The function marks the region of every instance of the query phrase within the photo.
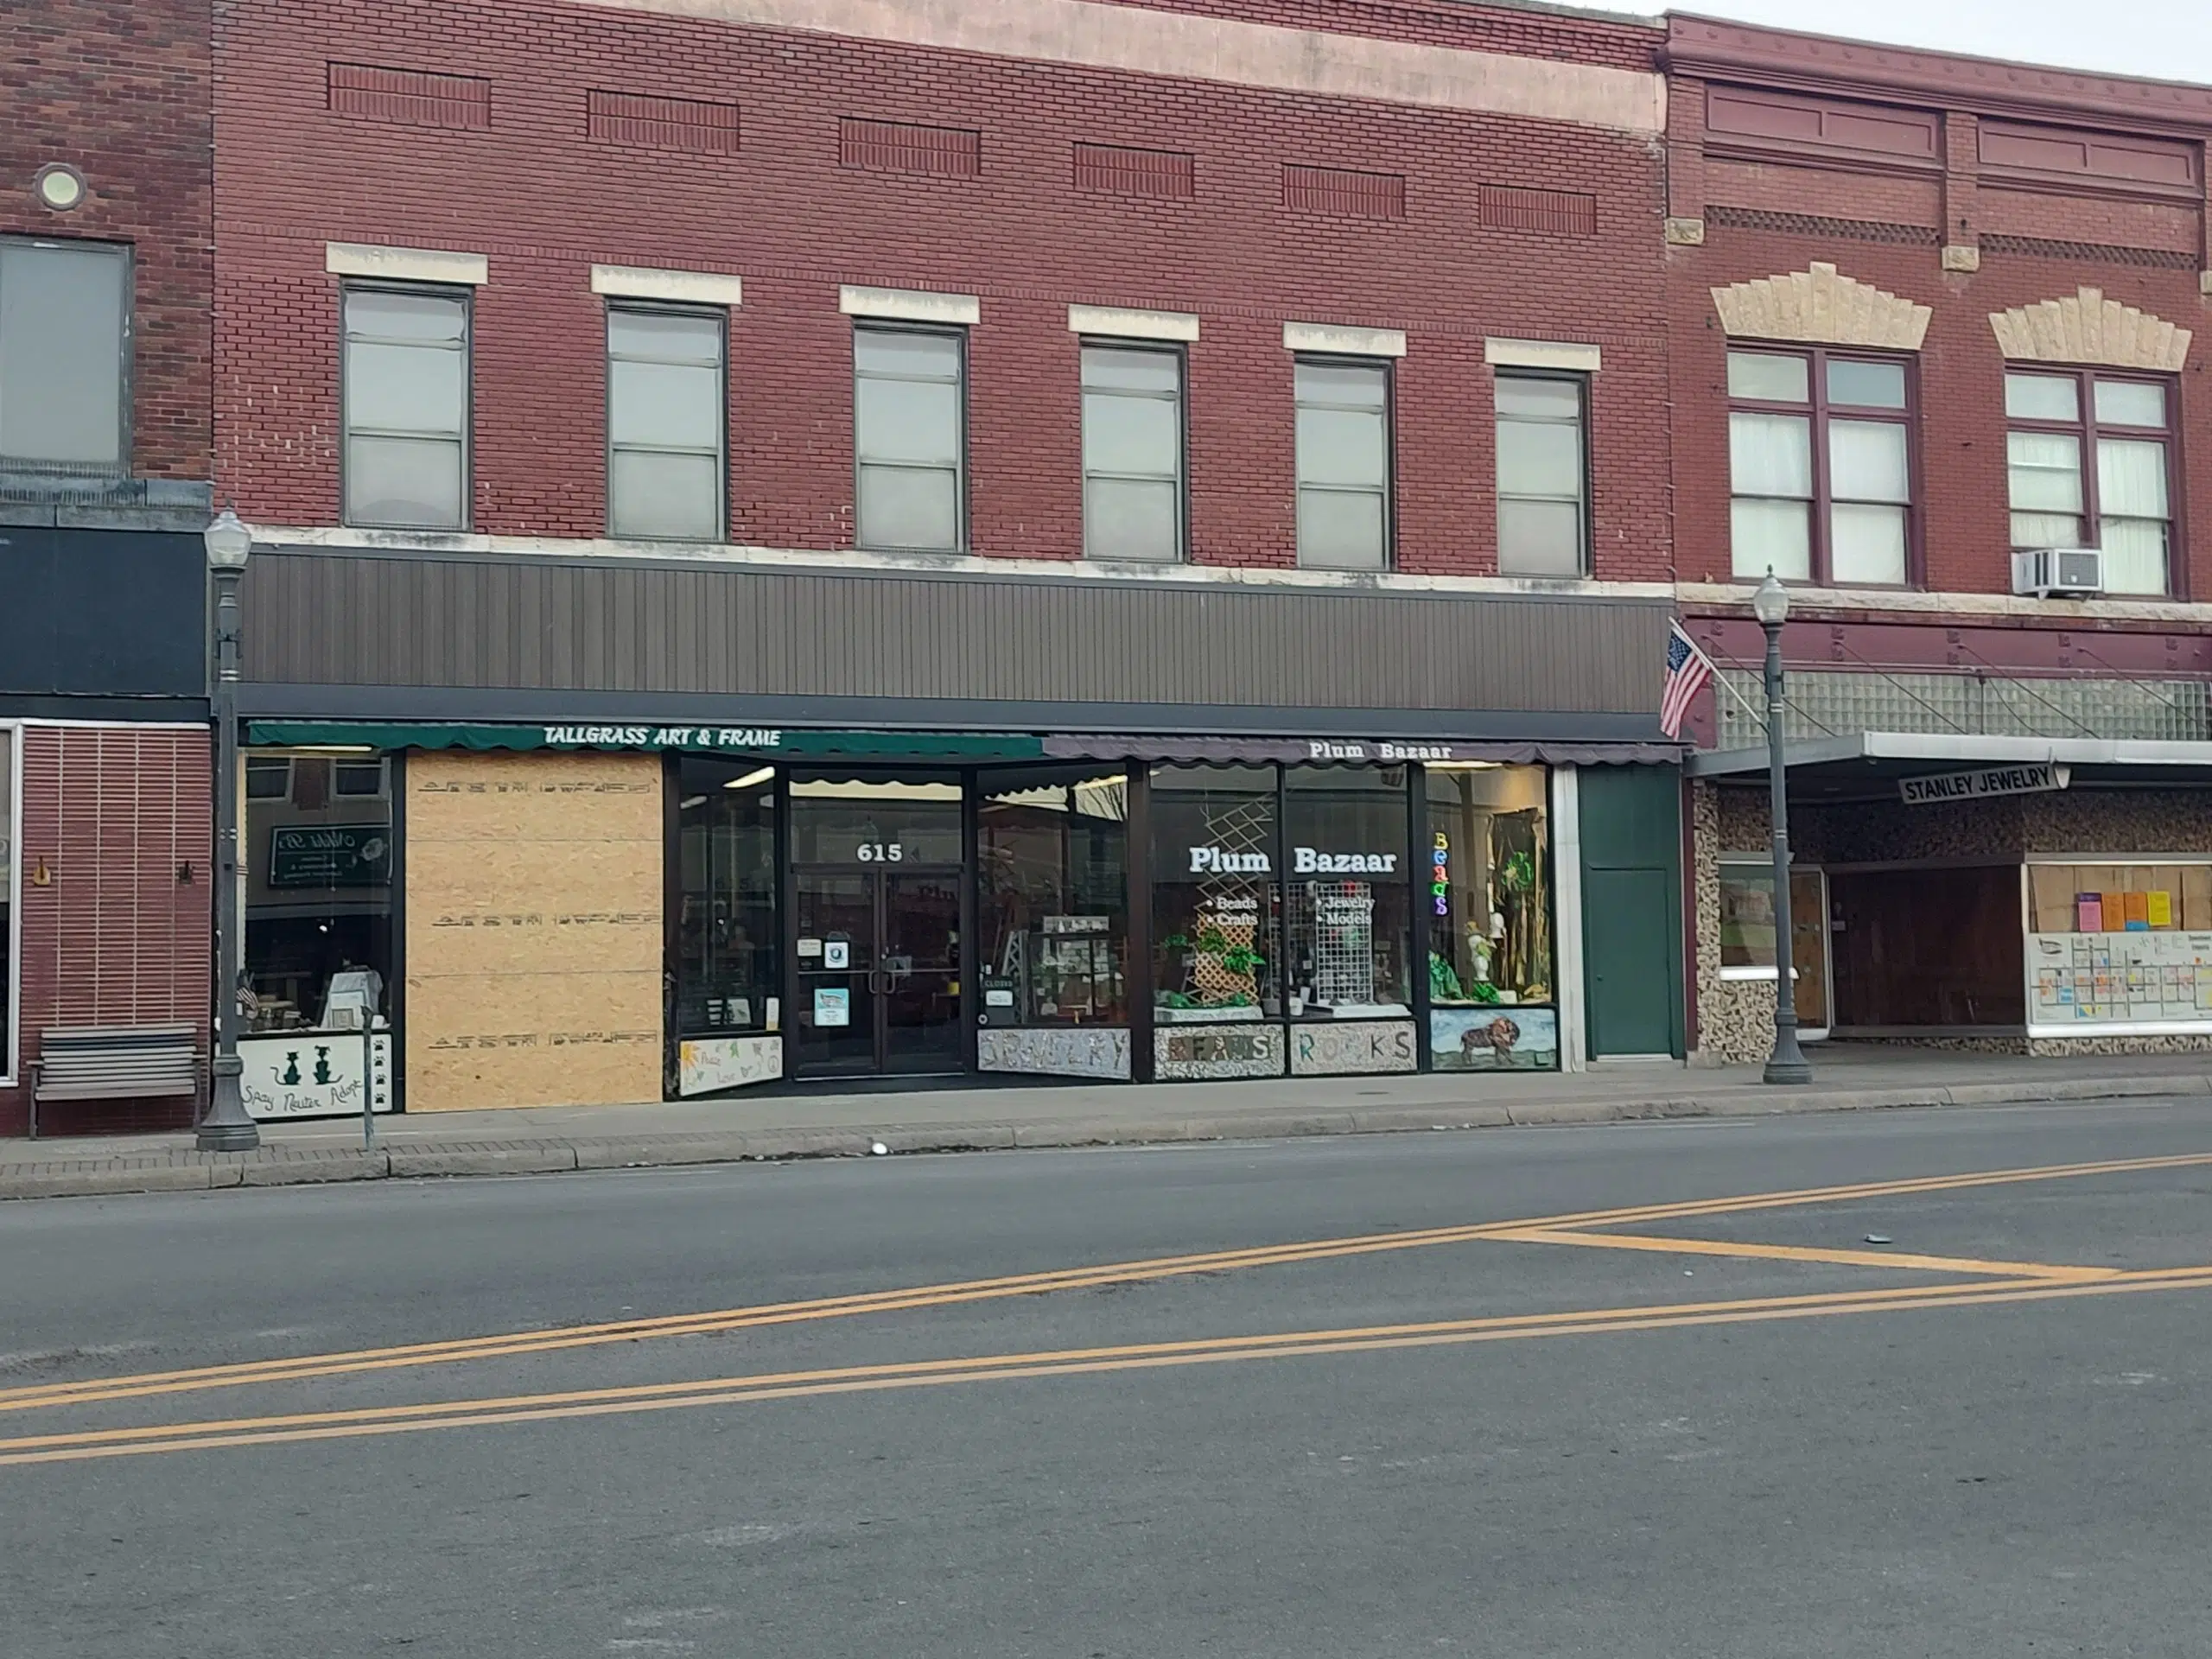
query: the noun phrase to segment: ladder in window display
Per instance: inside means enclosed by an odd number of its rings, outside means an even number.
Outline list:
[[[1248,876],[1213,874],[1199,882],[1200,912],[1221,931],[1227,949],[1254,948],[1262,958],[1273,958],[1272,917],[1266,896],[1266,885]],[[1273,842],[1272,799],[1260,798],[1208,810],[1205,828],[1211,844],[1230,854],[1268,854]],[[1192,987],[1202,999],[1225,1003],[1241,1001],[1257,1005],[1258,996],[1255,972],[1231,970],[1220,955],[1199,950],[1192,957]],[[1257,914],[1252,923],[1231,922],[1224,901],[1257,899]]]

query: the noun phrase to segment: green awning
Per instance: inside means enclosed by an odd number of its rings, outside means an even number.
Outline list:
[[[849,760],[1024,760],[1043,756],[1043,739],[1022,734],[844,730],[762,727],[637,723],[525,725],[446,722],[395,723],[254,720],[248,722],[247,742],[255,747],[357,747],[382,751],[414,749],[674,751],[798,761]]]

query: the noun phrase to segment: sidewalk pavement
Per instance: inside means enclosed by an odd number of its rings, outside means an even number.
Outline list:
[[[1806,1088],[1767,1088],[1754,1066],[1700,1071],[1650,1062],[1600,1067],[1586,1072],[1309,1078],[1192,1084],[1018,1084],[890,1092],[793,1093],[677,1103],[380,1116],[373,1147],[364,1147],[359,1118],[264,1125],[262,1147],[250,1154],[200,1154],[188,1134],[0,1141],[0,1198],[208,1189],[405,1177],[534,1173],[724,1161],[910,1153],[1166,1142],[1877,1109],[2212,1095],[2212,1054],[2043,1058],[1826,1044],[1811,1050],[1816,1081]]]

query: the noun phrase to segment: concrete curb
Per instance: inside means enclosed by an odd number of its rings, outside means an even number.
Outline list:
[[[1038,1123],[980,1122],[936,1126],[889,1124],[875,1128],[734,1130],[725,1133],[421,1145],[401,1141],[372,1149],[273,1147],[249,1154],[203,1154],[192,1150],[124,1157],[72,1159],[48,1166],[0,1163],[0,1199],[122,1195],[411,1178],[558,1173],[583,1170],[869,1155],[874,1143],[906,1154],[1180,1143],[1661,1120],[2212,1096],[2212,1074],[2177,1073],[2138,1077],[2075,1077],[1899,1089],[1726,1090],[1715,1093],[1508,1103],[1403,1103],[1343,1111],[1254,1109],[1149,1117],[1103,1114]]]

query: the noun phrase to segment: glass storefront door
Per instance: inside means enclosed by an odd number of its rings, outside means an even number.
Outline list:
[[[798,990],[793,1075],[803,1077],[953,1072],[962,1069],[958,946],[961,874],[958,869],[898,870],[879,868],[857,871],[817,868],[797,871],[796,967]]]
[[[881,870],[875,874],[880,893],[880,1070],[902,1074],[956,1072],[963,1067],[958,950],[961,872]]]
[[[804,869],[797,873],[794,1043],[790,1074],[798,1077],[870,1074],[880,1070],[876,1006],[877,880],[874,872]]]
[[[794,1000],[789,1075],[798,1078],[950,1073],[964,1069],[961,954],[963,886],[962,791],[956,776],[896,779],[832,776],[796,779],[791,786],[794,900],[790,940]]]

